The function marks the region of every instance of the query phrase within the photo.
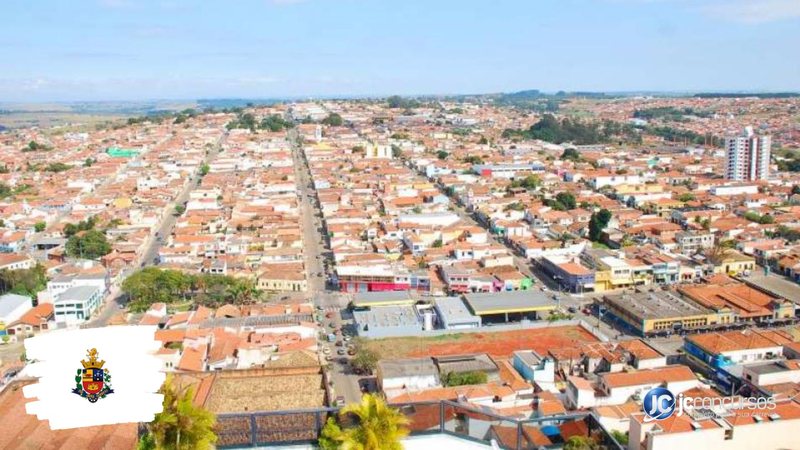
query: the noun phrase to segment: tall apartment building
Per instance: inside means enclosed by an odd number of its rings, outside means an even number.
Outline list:
[[[725,178],[738,181],[767,179],[769,175],[769,169],[771,149],[771,137],[767,135],[756,135],[751,127],[746,127],[741,135],[725,137],[725,146],[727,154],[725,170]]]

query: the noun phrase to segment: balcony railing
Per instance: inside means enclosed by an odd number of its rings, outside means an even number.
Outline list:
[[[577,435],[591,438],[599,445],[598,449],[625,450],[609,434],[607,430],[590,414],[582,413],[524,419],[509,418],[451,401],[436,401],[392,405],[408,418],[411,435],[444,434],[489,445],[494,441],[500,448],[511,450],[530,450],[544,448],[559,447],[571,437]],[[217,416],[216,432],[218,437],[217,446],[221,448],[243,448],[305,444],[315,443],[329,417],[337,418],[338,408],[319,408],[306,410],[221,414]]]

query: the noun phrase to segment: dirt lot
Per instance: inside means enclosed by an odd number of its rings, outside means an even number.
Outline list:
[[[532,349],[543,355],[550,349],[570,346],[582,342],[597,342],[596,338],[582,328],[575,326],[566,326],[540,329],[497,332],[465,333],[452,334],[426,338],[392,338],[368,341],[366,345],[380,354],[382,358],[394,358],[432,356],[477,353],[487,353],[493,356],[504,358],[509,356],[516,350]]]

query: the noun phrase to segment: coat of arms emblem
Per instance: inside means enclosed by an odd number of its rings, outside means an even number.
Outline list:
[[[93,348],[87,351],[88,360],[82,360],[81,363],[84,369],[78,369],[75,377],[76,387],[72,392],[85,398],[90,402],[94,403],[110,394],[114,392],[110,385],[110,378],[109,371],[103,368],[105,360],[98,360],[98,351]]]

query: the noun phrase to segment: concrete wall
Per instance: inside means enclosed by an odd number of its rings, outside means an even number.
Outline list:
[[[734,427],[732,439],[725,440],[725,430],[721,428],[715,428],[677,433],[664,433],[651,435],[646,450],[664,450],[712,448],[716,450],[774,450],[796,448],[798,443],[796,433],[798,420],[782,420],[770,421],[766,420],[762,423],[745,425]],[[641,430],[649,428],[648,424],[643,426],[633,419],[630,424],[630,438],[628,446],[628,450],[640,450],[640,443],[645,437]]]
[[[459,333],[494,332],[521,330],[526,330],[570,326],[579,326],[591,334],[602,342],[608,342],[609,338],[603,334],[595,327],[582,320],[576,320],[564,320],[551,322],[547,321],[535,321],[524,323],[520,322],[516,323],[504,324],[464,329],[441,329],[426,331],[422,330],[422,325],[420,324],[418,329],[410,330],[412,329],[393,328],[389,329],[364,331],[360,330],[358,332],[359,336],[371,338],[406,337],[428,337]]]

